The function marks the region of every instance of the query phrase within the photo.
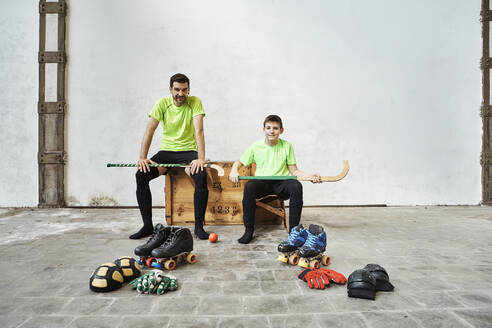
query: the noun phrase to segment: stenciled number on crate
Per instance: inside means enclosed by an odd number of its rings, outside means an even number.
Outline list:
[[[228,205],[230,204],[224,204],[218,203],[213,205],[212,204],[211,210],[212,214],[222,214],[226,215],[230,214],[233,216],[234,216],[238,213],[237,206],[236,204]]]

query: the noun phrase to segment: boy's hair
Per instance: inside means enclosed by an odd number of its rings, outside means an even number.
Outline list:
[[[183,83],[188,83],[188,87],[190,86],[190,82],[189,78],[185,75],[180,73],[178,73],[174,75],[170,78],[170,87],[172,88],[174,82]]]
[[[276,115],[268,115],[265,119],[263,124],[264,128],[267,122],[275,122],[279,123],[280,127],[280,128],[284,128],[283,127],[282,121],[280,117]]]

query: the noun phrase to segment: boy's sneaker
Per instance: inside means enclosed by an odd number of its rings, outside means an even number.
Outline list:
[[[326,233],[322,227],[318,225],[311,224],[307,230],[307,239],[305,243],[299,250],[299,256],[306,258],[314,257],[324,252],[326,248]]]
[[[301,225],[299,225],[292,228],[291,231],[286,240],[285,240],[278,245],[278,251],[283,253],[292,252],[296,250],[305,244],[308,234],[306,229]]]

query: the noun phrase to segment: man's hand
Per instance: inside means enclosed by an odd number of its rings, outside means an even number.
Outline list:
[[[234,167],[233,167],[230,172],[229,176],[229,180],[233,182],[234,183],[238,183],[239,179],[239,175],[238,170]]]
[[[137,170],[145,173],[148,172],[150,172],[150,168],[149,164],[158,164],[155,162],[145,158],[142,158],[138,160],[136,164]]]
[[[190,172],[191,174],[195,174],[199,172],[199,171],[203,171],[203,166],[205,163],[205,161],[201,159],[196,159],[191,162],[191,168]]]

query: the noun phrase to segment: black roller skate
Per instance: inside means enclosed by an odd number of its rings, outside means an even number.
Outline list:
[[[150,267],[152,262],[146,263],[151,254],[152,250],[162,245],[168,238],[172,232],[174,228],[169,226],[165,226],[159,223],[155,226],[153,234],[148,240],[145,244],[137,246],[134,251],[135,255],[141,257],[136,261],[141,265]]]
[[[149,256],[152,250],[157,247],[161,245],[168,237],[172,227],[166,227],[159,223],[155,227],[152,235],[145,244],[137,246],[134,251],[135,255],[140,256]]]
[[[299,250],[298,254],[300,258],[298,265],[305,268],[309,267],[314,268],[320,268],[320,262],[324,265],[328,265],[330,261],[329,257],[323,254],[326,248],[326,233],[322,227],[318,225],[311,224],[307,231],[307,239],[305,243]]]
[[[282,253],[277,259],[284,263],[288,263],[292,265],[297,265],[299,261],[298,250],[306,241],[307,235],[308,237],[307,231],[301,224],[292,228],[291,231],[286,240],[285,240],[278,245],[278,251]]]
[[[158,268],[165,268],[172,271],[175,267],[177,262],[183,262],[185,261],[192,264],[196,262],[197,258],[196,254],[190,253],[193,249],[193,238],[189,229],[175,227],[164,243],[151,251],[151,257],[147,260],[151,266]]]

